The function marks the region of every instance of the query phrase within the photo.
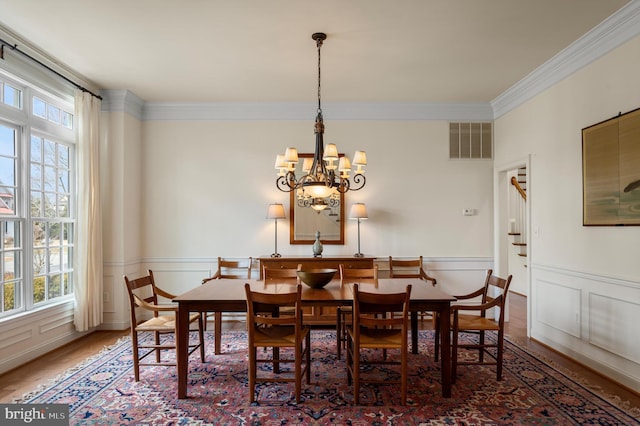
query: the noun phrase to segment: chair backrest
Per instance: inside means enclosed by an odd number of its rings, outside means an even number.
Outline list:
[[[378,264],[374,265],[373,268],[345,268],[343,264],[340,264],[339,267],[341,286],[344,286],[345,284],[357,282],[361,284],[373,284],[376,288],[378,285]],[[361,280],[367,280],[362,282]]]
[[[420,258],[407,260],[408,259],[395,259],[391,256],[389,256],[389,273],[391,278],[420,278],[421,276],[420,271],[423,267],[423,256],[418,257]]]
[[[494,302],[496,307],[500,308],[500,316],[499,321],[501,324],[504,320],[506,301],[510,284],[512,279],[512,275],[509,275],[506,279],[493,275],[492,269],[489,269],[486,276],[483,294],[482,295],[482,304]],[[481,314],[484,316],[486,315],[486,310],[483,310]]]
[[[132,327],[142,322],[136,319],[136,308],[141,307],[146,303],[157,305],[158,301],[158,294],[153,275],[153,271],[149,270],[147,275],[131,280],[125,275],[124,279],[129,296],[131,321]],[[158,317],[158,312],[154,311],[154,316]]]
[[[252,256],[245,260],[225,260],[220,257],[218,257],[216,278],[244,279],[251,279],[252,261]]]
[[[296,273],[302,269],[302,265],[298,263],[297,268],[269,268],[265,266],[263,268],[263,278],[266,285],[270,281],[278,281],[279,283],[286,282],[295,282],[296,284],[300,284],[300,279]]]
[[[377,328],[395,328],[403,330],[406,339],[406,332],[409,326],[409,308],[411,289],[411,284],[407,285],[405,292],[399,293],[373,293],[361,291],[359,284],[355,283],[353,290],[354,297],[353,308],[353,324],[355,333],[359,333],[360,327]],[[403,313],[400,315],[385,315],[388,313],[399,313]]]
[[[264,293],[251,290],[250,284],[245,283],[245,291],[247,303],[247,325],[250,342],[254,331],[258,328],[267,326],[282,326],[293,325],[300,329],[302,325],[302,313],[301,294],[302,286],[298,284],[295,292],[281,293]],[[264,315],[265,312],[279,312],[279,316],[269,315]],[[292,307],[296,309],[282,310],[286,307]]]

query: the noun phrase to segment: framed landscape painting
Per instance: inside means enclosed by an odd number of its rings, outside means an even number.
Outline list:
[[[583,226],[609,226],[640,225],[640,109],[638,109],[592,126],[582,129],[583,169]]]

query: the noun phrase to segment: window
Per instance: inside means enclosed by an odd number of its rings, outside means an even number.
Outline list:
[[[0,74],[0,223],[0,319],[52,303],[68,299],[73,293],[73,275],[74,237],[76,220],[75,205],[75,141],[72,103],[47,92],[4,74]]]
[[[492,122],[450,122],[450,159],[492,159]]]

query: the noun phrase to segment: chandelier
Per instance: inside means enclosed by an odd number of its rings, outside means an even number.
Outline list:
[[[350,190],[354,191],[363,188],[366,182],[363,169],[367,162],[365,151],[356,151],[353,158],[353,164],[356,168],[354,176],[350,179],[351,167],[351,162],[347,156],[339,156],[336,144],[328,143],[325,149],[323,138],[324,128],[321,104],[321,47],[327,36],[323,33],[314,33],[311,38],[316,41],[318,56],[318,88],[317,92],[318,104],[314,128],[315,138],[315,149],[313,158],[304,158],[300,177],[296,175],[296,169],[299,161],[297,149],[292,147],[287,148],[284,154],[277,154],[275,168],[279,170],[276,185],[278,189],[284,192],[296,191],[297,204],[302,207],[310,207],[319,212],[325,209],[338,206],[340,202],[340,195]]]

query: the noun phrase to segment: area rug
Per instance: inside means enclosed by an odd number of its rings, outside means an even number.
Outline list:
[[[344,360],[337,360],[334,331],[314,331],[312,341],[312,383],[304,387],[301,404],[295,404],[292,383],[259,385],[257,391],[258,403],[248,404],[246,332],[226,332],[222,337],[224,354],[213,355],[213,334],[207,333],[207,363],[201,363],[195,352],[189,361],[188,399],[178,400],[175,368],[147,367],[142,369],[140,382],[133,381],[130,339],[126,338],[48,384],[17,401],[30,404],[69,404],[71,425],[120,425],[370,425],[569,425],[573,424],[628,425],[640,424],[640,416],[637,410],[609,400],[510,341],[506,341],[503,381],[496,381],[494,367],[461,367],[450,398],[442,398],[439,365],[433,361],[433,332],[421,330],[419,338],[419,353],[410,355],[408,405],[401,406],[398,385],[365,385],[361,391],[360,406],[353,406],[353,388],[347,385]],[[392,377],[396,373],[390,368],[369,373]]]

